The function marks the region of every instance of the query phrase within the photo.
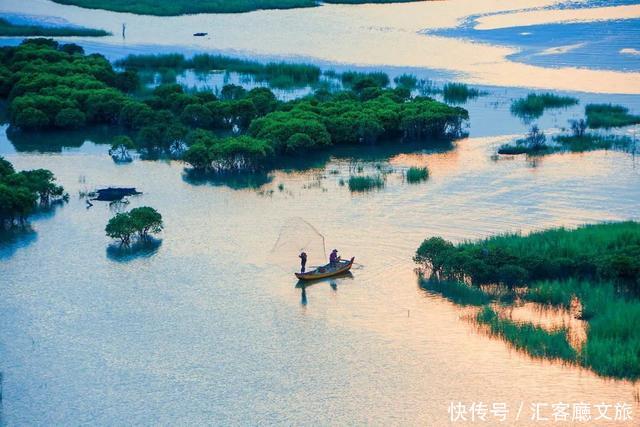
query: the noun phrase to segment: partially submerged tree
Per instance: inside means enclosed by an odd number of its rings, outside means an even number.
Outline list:
[[[144,206],[142,207],[135,208],[128,212],[137,232],[141,238],[146,238],[151,233],[155,234],[160,232],[163,228],[163,223],[161,214],[151,207]]]
[[[37,205],[46,206],[57,200],[63,200],[67,197],[63,188],[55,183],[55,178],[52,172],[44,169],[16,172],[10,162],[0,157],[0,228],[13,226],[16,221],[20,224],[24,224],[28,215],[36,209]]]
[[[131,162],[133,159],[129,152],[130,149],[134,149],[135,145],[131,138],[125,135],[119,135],[114,138],[110,149],[109,154],[115,162],[120,163],[124,163]]]
[[[106,226],[105,231],[107,236],[115,239],[119,239],[121,243],[126,245],[130,244],[132,238],[136,233],[140,239],[148,238],[149,234],[159,233],[163,228],[163,223],[161,214],[151,207],[144,206],[132,209],[131,212],[119,213],[110,219]]]

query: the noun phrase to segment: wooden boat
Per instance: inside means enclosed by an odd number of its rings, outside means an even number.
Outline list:
[[[295,273],[295,276],[300,280],[315,280],[338,275],[342,274],[349,271],[353,264],[355,257],[353,257],[349,260],[343,260],[339,261],[335,267],[331,267],[329,263],[325,265],[304,273]]]

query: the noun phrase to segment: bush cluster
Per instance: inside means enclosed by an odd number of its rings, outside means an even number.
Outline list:
[[[142,239],[148,238],[149,234],[154,233],[159,233],[163,228],[162,215],[152,208],[144,206],[132,209],[130,212],[119,213],[110,219],[105,229],[106,235],[115,239],[119,239],[121,243],[127,245],[131,242],[131,238],[135,235]]]
[[[456,245],[438,237],[429,238],[422,243],[416,253],[414,260],[445,277],[461,281],[470,281],[475,284],[489,284],[498,283],[510,286],[516,286],[539,280],[578,278],[619,281],[632,290],[640,290],[640,222],[622,222],[583,226],[573,231],[562,228],[533,233],[527,236],[511,234],[494,237],[476,242],[468,242]]]
[[[12,227],[16,222],[22,225],[38,205],[46,206],[55,201],[67,197],[63,188],[55,183],[55,177],[51,171],[43,169],[16,172],[10,162],[0,156],[0,228]]]

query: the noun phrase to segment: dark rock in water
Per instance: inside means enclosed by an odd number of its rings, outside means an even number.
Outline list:
[[[139,192],[134,188],[116,188],[108,187],[110,188],[96,190],[97,196],[91,200],[106,201],[113,201],[120,200],[127,196],[142,194],[143,193]]]
[[[209,33],[203,32],[196,32],[198,33],[194,33],[193,36],[200,37],[205,36]]]

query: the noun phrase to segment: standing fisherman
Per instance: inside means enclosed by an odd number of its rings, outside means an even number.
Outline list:
[[[305,271],[306,264],[307,260],[307,255],[303,250],[299,256],[299,257],[301,260],[301,273],[304,273]]]

